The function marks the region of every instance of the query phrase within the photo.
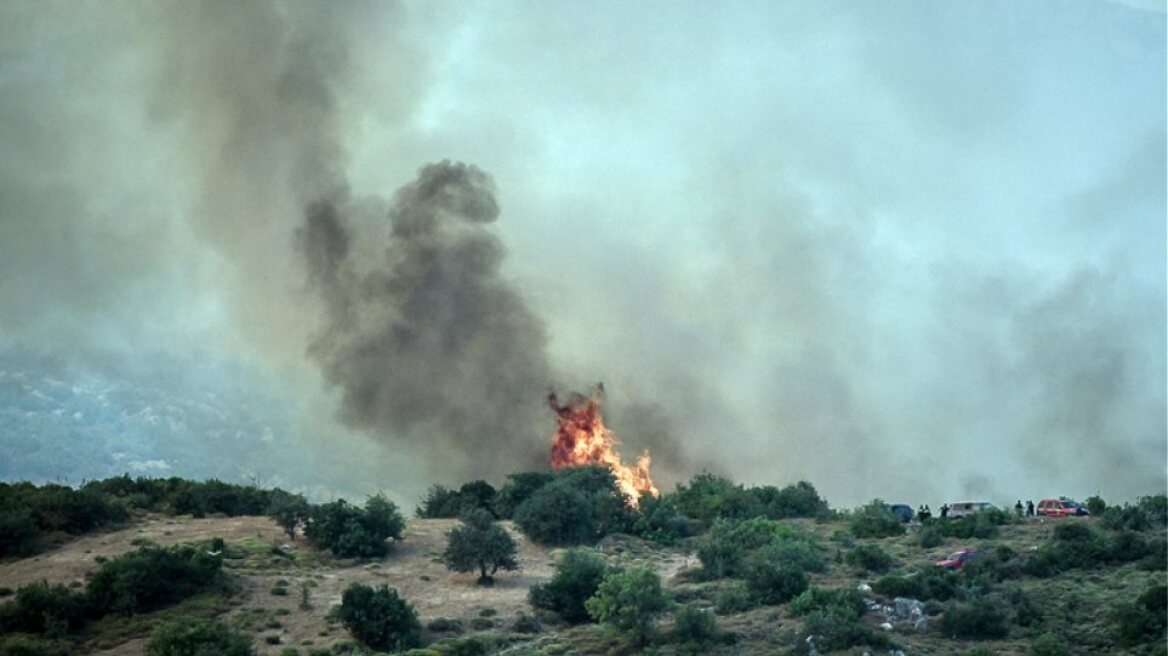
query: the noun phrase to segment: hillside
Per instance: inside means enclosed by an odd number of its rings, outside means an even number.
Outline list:
[[[449,573],[439,560],[447,532],[458,522],[447,519],[408,519],[404,536],[387,557],[368,561],[334,560],[299,541],[292,545],[272,520],[257,517],[199,518],[141,515],[125,528],[84,535],[37,556],[0,563],[0,586],[12,589],[41,580],[79,588],[98,563],[147,543],[168,545],[223,538],[228,548],[224,566],[235,582],[230,590],[194,597],[171,608],[131,618],[108,617],[93,624],[76,648],[83,654],[140,655],[153,626],[174,617],[218,616],[252,636],[259,654],[302,654],[353,647],[347,631],[328,617],[329,609],[340,602],[342,590],[351,583],[389,584],[418,610],[427,642],[458,636],[483,636],[490,652],[543,654],[630,653],[620,640],[594,624],[568,628],[548,613],[534,611],[527,603],[528,588],[553,576],[556,552],[531,543],[506,522],[519,547],[520,571],[500,574],[494,587],[475,586],[474,575]],[[926,616],[923,625],[893,620],[890,632],[879,628],[893,599],[866,591],[873,605],[861,622],[885,634],[906,654],[965,654],[977,646],[998,654],[1026,654],[1039,635],[1052,634],[1074,653],[1116,653],[1110,610],[1151,586],[1165,584],[1163,567],[1153,571],[1131,564],[1070,571],[1051,578],[1020,577],[1018,587],[1038,607],[1041,618],[1028,627],[1011,627],[1008,638],[982,641],[954,640],[940,632],[937,616]],[[850,589],[874,582],[878,574],[860,572],[844,558],[859,545],[878,545],[892,558],[891,573],[929,565],[960,547],[1003,548],[1024,555],[1051,541],[1055,526],[1074,521],[1091,527],[1097,519],[1033,520],[1003,526],[997,539],[948,540],[932,548],[919,547],[916,525],[903,536],[861,540],[848,537],[845,521],[783,520],[812,537],[828,557],[826,571],[811,574],[811,586]],[[616,535],[605,538],[596,546],[612,564],[647,564],[656,570],[677,601],[709,607],[730,584],[727,580],[704,581],[698,573],[700,564],[687,547],[664,548],[633,537]],[[793,617],[788,604],[719,614],[719,627],[735,635],[733,644],[707,645],[699,653],[755,654],[807,650],[803,619]],[[517,618],[539,616],[541,624],[536,632],[516,632]],[[676,645],[660,644],[657,653],[677,653]],[[1150,644],[1129,653],[1157,653]],[[873,650],[865,647],[852,647],[849,654]],[[667,634],[668,615],[659,628]]]

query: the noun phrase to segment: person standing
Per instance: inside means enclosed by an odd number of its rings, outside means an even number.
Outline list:
[[[1035,509],[1034,504],[1032,500],[1028,500],[1026,506],[1026,515],[1032,518],[1035,514]]]
[[[1020,519],[1023,515],[1023,505],[1020,498],[1015,505],[1016,514]]]

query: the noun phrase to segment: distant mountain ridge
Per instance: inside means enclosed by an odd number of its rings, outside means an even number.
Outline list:
[[[275,386],[261,374],[238,364],[203,356],[184,358],[168,355],[131,358],[108,355],[76,362],[19,351],[0,351],[0,479],[50,481],[77,484],[82,480],[122,474],[160,476],[214,477],[234,481],[268,481],[294,465],[284,445],[291,433],[289,404],[274,393]]]

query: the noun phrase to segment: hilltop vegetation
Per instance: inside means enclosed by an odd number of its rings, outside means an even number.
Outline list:
[[[202,643],[221,653],[318,654],[415,648],[418,654],[486,654],[630,653],[641,649],[663,654],[797,653],[897,649],[963,655],[977,648],[1018,653],[1164,653],[1168,504],[1162,494],[1115,507],[1095,498],[1099,517],[1046,520],[994,512],[904,525],[878,501],[852,511],[831,510],[811,485],[747,487],[705,473],[659,498],[645,497],[631,508],[606,469],[514,473],[498,489],[480,480],[452,489],[432,487],[408,523],[385,497],[314,504],[290,492],[208,481],[119,477],[72,487],[0,484],[0,526],[19,528],[0,532],[7,568],[24,567],[28,555],[66,553],[89,535],[131,536],[144,521],[177,528],[202,521],[199,538],[163,547],[135,537],[124,551],[99,559],[83,579],[30,581],[1,593],[12,597],[0,606],[0,655],[89,653],[137,639],[129,653],[189,653]],[[257,537],[269,526],[267,541],[235,532],[226,540],[209,533],[249,515]],[[953,572],[935,562],[960,547],[976,549],[979,556]],[[479,599],[469,608],[454,599]]]

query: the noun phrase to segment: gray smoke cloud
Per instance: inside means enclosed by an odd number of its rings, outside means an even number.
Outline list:
[[[313,289],[319,292],[328,310],[324,330],[311,344],[310,353],[321,366],[329,383],[340,388],[343,421],[379,436],[427,440],[434,458],[461,456],[463,473],[496,478],[504,472],[547,464],[546,437],[535,429],[547,423],[540,393],[551,383],[544,326],[499,271],[505,251],[490,227],[500,213],[494,186],[487,175],[472,165],[444,162],[422,167],[416,180],[397,192],[388,215],[390,227],[383,261],[363,272],[350,251],[352,236],[337,202],[318,202],[309,207],[300,237]]]
[[[1131,498],[1166,485],[1165,228],[1165,28],[1162,14],[1114,3],[962,5],[740,2],[726,8],[597,2],[583,13],[559,4],[383,2],[179,2],[12,0],[0,6],[0,343],[75,359],[87,351],[115,351],[128,363],[168,351],[248,362],[278,381],[314,474],[416,496],[432,482],[455,483],[475,472],[496,478],[542,455],[552,420],[539,405],[552,379],[561,392],[607,383],[609,423],[630,455],[649,445],[664,489],[705,467],[749,483],[813,482],[834,505],[853,505],[878,495],[902,500],[1061,494]],[[446,158],[472,162],[488,171],[507,201],[503,214],[493,184],[469,166],[416,167]]]

